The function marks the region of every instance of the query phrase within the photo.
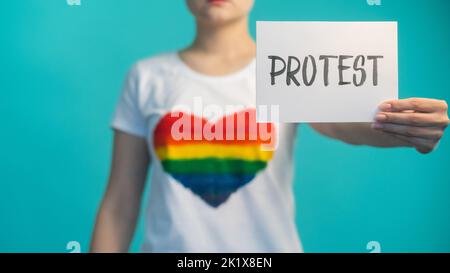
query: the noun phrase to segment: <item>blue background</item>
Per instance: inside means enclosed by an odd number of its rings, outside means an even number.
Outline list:
[[[98,205],[106,184],[110,160],[112,134],[109,125],[125,73],[134,61],[157,53],[179,49],[190,44],[194,34],[194,24],[182,0],[157,1],[141,0],[82,0],[82,6],[68,6],[65,0],[2,1],[0,12],[0,154],[0,252],[66,252],[67,241],[79,241],[83,252],[87,250]],[[296,155],[295,194],[297,198],[297,222],[306,252],[367,252],[366,245],[371,240],[379,241],[383,252],[450,252],[450,191],[449,160],[450,144],[447,135],[442,141],[438,150],[428,155],[422,155],[411,149],[380,149],[365,147],[354,147],[321,137],[303,124],[300,129]],[[251,31],[255,34],[255,20],[399,20],[399,60],[400,94],[402,98],[414,96],[439,98],[450,101],[448,76],[450,59],[450,0],[382,0],[382,6],[368,6],[365,0],[257,0],[251,16]],[[143,230],[142,220],[131,250],[137,251]]]

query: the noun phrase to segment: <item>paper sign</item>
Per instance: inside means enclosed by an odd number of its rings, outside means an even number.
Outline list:
[[[270,22],[258,21],[257,26],[257,58],[256,97],[258,121],[267,122],[372,122],[379,104],[386,100],[398,98],[397,22]],[[278,106],[279,117],[261,109],[271,109],[271,106]]]

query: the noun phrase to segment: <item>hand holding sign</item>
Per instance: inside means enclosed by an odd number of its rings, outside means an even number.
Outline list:
[[[373,124],[373,128],[390,134],[408,143],[422,153],[427,153],[432,151],[443,135],[445,128],[449,125],[448,112],[448,107],[446,101],[432,99],[418,98],[411,98],[409,99],[387,101],[379,106],[380,111],[376,116],[376,123]]]
[[[275,105],[279,106],[279,120],[273,120],[258,114],[258,121],[285,122],[372,122],[377,110],[377,106],[384,101],[397,98],[397,24],[393,22],[257,22],[257,101],[258,109],[264,109],[264,106]]]
[[[363,128],[364,133],[359,136],[355,136],[360,130],[330,136],[344,141],[348,139],[363,144],[390,147],[400,144],[412,146],[422,153],[430,152],[436,146],[449,123],[447,102],[441,100],[417,98],[397,100],[398,87],[397,56],[397,26],[395,22],[257,22],[257,110],[269,105],[279,105],[279,120],[264,117],[263,112],[258,117],[259,121],[304,122],[325,122],[336,127],[336,122],[374,122],[372,128],[393,137],[381,141],[376,139],[380,134],[371,134],[363,123],[359,128]],[[342,124],[340,132],[348,128],[348,124]],[[391,144],[390,139],[396,140]]]

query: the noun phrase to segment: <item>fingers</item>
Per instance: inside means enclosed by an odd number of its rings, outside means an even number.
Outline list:
[[[395,100],[387,101],[380,105],[379,110],[389,112],[399,112],[411,110],[419,112],[429,113],[436,112],[443,112],[447,111],[448,107],[446,102],[442,100],[431,99],[421,98],[407,98],[409,99]]]
[[[381,112],[376,115],[375,120],[380,123],[393,123],[403,125],[409,125],[421,127],[446,127],[448,124],[448,119],[444,115],[432,113],[403,112],[398,113],[394,112]]]
[[[389,123],[374,123],[372,128],[379,130],[390,133],[395,134],[401,135],[407,137],[417,137],[432,140],[437,140],[441,139],[443,135],[443,131],[439,128],[431,127],[419,127],[406,125],[402,125]]]
[[[375,118],[376,123],[373,124],[373,128],[379,130],[400,140],[416,148],[419,152],[424,153],[431,152],[441,138],[445,129],[449,125],[448,113],[448,106],[446,102],[441,100],[420,98],[412,98],[408,99],[387,101],[379,106],[380,111]]]
[[[416,148],[416,150],[420,152],[421,153],[427,153],[431,152],[434,148],[436,144],[434,141],[427,139],[416,137],[409,137],[401,135],[395,134],[391,134],[392,136],[397,138],[407,143]]]

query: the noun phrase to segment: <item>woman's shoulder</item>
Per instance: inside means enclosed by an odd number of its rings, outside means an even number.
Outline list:
[[[162,53],[152,56],[144,58],[140,60],[136,61],[132,67],[132,72],[136,74],[141,77],[152,76],[163,76],[174,69],[177,64],[177,52],[168,52],[166,53]]]

